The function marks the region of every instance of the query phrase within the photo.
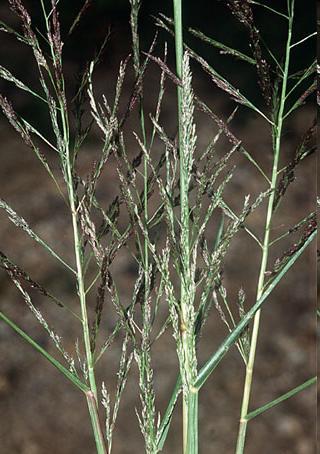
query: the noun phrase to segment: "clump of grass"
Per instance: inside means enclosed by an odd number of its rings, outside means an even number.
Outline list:
[[[163,57],[156,56],[157,33],[147,52],[141,51],[139,23],[141,0],[130,0],[130,20],[132,35],[132,56],[120,63],[113,100],[96,97],[94,80],[96,67],[109,37],[109,32],[97,56],[88,64],[72,102],[66,91],[63,63],[63,47],[57,1],[40,1],[46,39],[35,31],[28,11],[19,0],[9,0],[10,9],[20,18],[22,29],[19,33],[1,22],[1,30],[10,34],[32,49],[42,92],[38,94],[1,65],[0,77],[45,104],[53,135],[51,140],[20,116],[6,97],[0,94],[0,105],[4,114],[27,146],[31,148],[54,182],[68,207],[73,236],[74,264],[68,264],[6,201],[0,200],[0,207],[16,227],[21,229],[48,252],[73,278],[79,306],[76,311],[46,289],[4,253],[0,251],[0,266],[6,271],[34,316],[46,331],[61,355],[58,361],[1,311],[0,318],[48,360],[85,395],[98,454],[114,451],[113,436],[124,391],[133,363],[137,364],[140,406],[136,411],[146,452],[152,454],[163,450],[180,392],[182,396],[183,453],[190,454],[198,453],[198,397],[202,387],[231,348],[236,345],[244,364],[245,376],[236,454],[244,453],[248,421],[314,384],[314,377],[254,411],[249,408],[262,305],[316,236],[316,213],[308,213],[294,226],[275,238],[271,236],[272,225],[283,198],[294,179],[297,166],[314,153],[314,123],[305,133],[292,161],[280,168],[285,121],[301,107],[315,90],[315,63],[310,63],[302,70],[292,74],[290,64],[295,48],[313,37],[313,33],[298,42],[293,42],[294,0],[287,0],[287,11],[283,12],[254,1],[231,1],[226,4],[248,33],[251,55],[247,55],[193,29],[189,32],[226,54],[254,67],[264,103],[262,107],[246,96],[185,43],[181,0],[173,0],[173,20],[161,14],[156,20],[158,28],[166,30],[175,40],[176,71],[171,70],[167,61],[168,47],[166,43]],[[226,120],[218,116],[194,91],[191,61],[198,63],[215,85],[237,104],[252,111],[268,124],[273,146],[273,164],[270,172],[263,169],[232,131],[232,122],[237,109]],[[254,302],[247,301],[244,288],[239,290],[237,302],[238,319],[234,313],[223,279],[224,260],[237,233],[244,230],[261,251],[260,269]],[[153,344],[170,332],[175,340],[179,374],[164,416],[158,415],[154,383]],[[81,345],[76,341],[73,353],[66,352],[63,340],[34,304],[27,285],[80,321]],[[237,170],[232,164],[235,155],[248,160],[264,180],[260,193],[254,197],[246,196],[241,206],[233,210],[226,200],[225,191]],[[254,7],[264,8],[284,21],[287,31],[283,59],[276,57],[266,45],[254,19]],[[199,338],[213,306],[230,332],[203,366],[199,366],[197,347]],[[127,248],[136,264],[137,275],[130,303],[125,305],[111,266],[122,248]],[[110,393],[108,382],[97,380],[97,364],[121,332],[122,340],[115,394]],[[79,156],[94,124],[100,131],[101,151],[86,180],[80,176],[77,165]],[[177,120],[178,140],[171,140],[160,117],[166,86],[169,81],[177,87]],[[99,199],[98,186],[111,156],[116,160],[119,183],[118,193],[108,207]],[[147,67],[154,62],[160,70],[160,80],[155,110],[146,117],[144,82]],[[219,129],[202,150],[197,142],[196,110]],[[133,131],[138,151],[130,154],[126,141],[127,120],[137,110],[141,130]],[[120,112],[124,80],[132,60],[135,79],[125,112]],[[251,213],[263,204],[267,204],[263,231],[256,234],[248,224]],[[105,306],[110,303],[118,317],[112,333],[106,333],[102,322]],[[61,168],[61,177],[54,174],[43,150],[47,145],[53,150]],[[69,28],[69,35],[75,29],[91,2],[86,0]],[[299,231],[301,235],[290,248],[283,249],[281,240]],[[277,247],[279,258],[271,265],[269,258],[272,247]],[[95,289],[94,314],[88,310],[88,301]],[[227,142],[228,148],[221,157],[218,150],[222,138]],[[124,211],[128,217],[127,227],[122,228],[120,218]],[[218,219],[214,242],[212,238],[212,219]],[[85,125],[83,112],[90,111],[91,119]],[[158,239],[153,233],[161,227],[164,236]],[[75,112],[76,128],[71,127],[71,112]],[[150,209],[151,196],[158,202],[156,208]],[[105,425],[101,424],[101,410],[105,411]],[[165,312],[158,308],[165,303]]]

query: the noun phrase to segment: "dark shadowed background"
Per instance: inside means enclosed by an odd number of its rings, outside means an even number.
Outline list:
[[[89,454],[95,451],[84,398],[2,322],[0,328],[0,454]],[[316,284],[314,251],[309,250],[272,296],[263,313],[254,379],[252,408],[259,406],[303,382],[315,373],[315,300]],[[0,172],[0,195],[43,237],[72,263],[73,257],[70,220],[68,213],[43,169],[5,120],[0,116],[1,159]],[[67,32],[79,8],[79,0],[60,0],[60,9],[64,40],[65,70],[69,99],[75,94],[77,78],[100,45],[110,27],[111,35],[94,78],[97,93],[112,96],[119,64],[131,51],[128,0],[95,0],[74,33],[68,39]],[[200,396],[200,453],[229,454],[234,452],[245,369],[238,352],[233,348],[205,385]],[[247,454],[315,454],[315,389],[310,389],[249,423]],[[0,249],[27,270],[29,274],[76,309],[77,305],[74,284],[69,275],[0,213]],[[209,36],[248,53],[247,33],[235,20],[223,1],[188,0],[184,2],[185,25],[200,29]],[[259,251],[244,231],[234,239],[225,265],[224,278],[230,300],[234,301],[241,286],[246,290],[248,306],[254,299],[260,258]],[[303,162],[276,218],[272,234],[285,231],[314,208],[316,160],[312,157]],[[136,370],[134,366],[122,401],[114,442],[114,454],[142,453],[143,445],[134,409],[139,406]],[[258,117],[240,108],[230,129],[269,173],[272,159],[269,127]],[[186,34],[186,41],[255,103],[262,103],[253,71]],[[172,336],[168,334],[154,346],[155,385],[158,409],[163,413],[175,381],[177,362]],[[4,271],[0,270],[0,307],[41,344],[53,351],[47,336],[34,320]],[[36,70],[30,51],[3,32],[0,38],[0,63],[29,85],[38,87]],[[226,194],[230,205],[239,211],[245,195],[252,193],[254,198],[265,189],[264,183],[252,166],[241,157],[237,157],[237,169]],[[37,124],[45,136],[50,133],[46,116],[41,105],[32,101],[11,84],[0,81],[0,92],[9,98],[18,112],[32,124]],[[297,112],[285,129],[282,158],[284,166],[291,160],[302,135],[314,120],[315,108],[313,100]],[[225,120],[235,105],[194,65],[194,90]],[[34,300],[63,337],[66,348],[73,351],[79,327],[65,314],[34,294]],[[171,1],[145,1],[141,10],[140,32],[142,50],[148,50],[156,29],[153,16],[161,12],[172,17]],[[256,19],[265,40],[277,56],[281,55],[285,38],[285,27],[267,12],[256,8]],[[227,332],[217,313],[213,310],[201,340],[198,357],[200,365],[219,344]],[[124,303],[129,302],[136,271],[126,254],[120,253],[113,268]],[[315,26],[315,3],[297,0],[296,41],[312,32]],[[118,339],[98,366],[98,378],[113,387],[122,339]],[[175,87],[168,81],[161,120],[169,135],[176,135],[176,106]],[[145,82],[145,112],[154,111],[159,79],[159,68],[150,63]],[[94,131],[81,153],[79,172],[84,176],[90,171],[100,139],[98,131]],[[111,160],[102,177],[100,193],[107,203],[111,201],[119,183]],[[181,423],[179,410],[173,418],[165,453],[180,453]],[[307,67],[316,51],[311,40],[298,50],[292,62],[292,71]],[[216,128],[206,117],[198,115],[198,147],[204,146]],[[173,39],[161,30],[154,53],[162,57],[164,42],[168,41],[168,63],[174,69]],[[136,111],[129,120],[126,138],[133,157],[138,150],[131,131],[140,131]],[[265,204],[250,217],[251,227],[261,235],[265,213]],[[35,25],[43,30],[39,0],[24,1],[33,16]],[[16,27],[20,26],[3,0],[0,5],[0,19]],[[123,106],[130,95],[134,81],[131,68],[126,77]],[[110,333],[116,317],[110,310],[110,317],[104,320],[104,329]],[[271,262],[287,248],[290,243],[285,241],[271,256]],[[275,0],[267,3],[284,9],[286,0]],[[59,172],[55,156],[46,150],[54,169]],[[94,295],[88,303],[94,305]]]

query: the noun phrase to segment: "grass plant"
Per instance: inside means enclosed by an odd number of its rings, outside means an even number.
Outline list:
[[[59,13],[63,19],[63,2],[40,0],[42,15],[42,29],[34,27],[31,15],[21,0],[8,0],[8,5],[20,22],[20,32],[0,21],[0,29],[31,49],[41,89],[39,93],[4,67],[0,66],[0,77],[45,106],[51,131],[47,134],[17,113],[6,96],[0,94],[0,105],[4,115],[43,166],[57,188],[57,197],[62,197],[68,209],[74,260],[71,264],[55,250],[49,239],[44,239],[5,201],[0,199],[0,211],[19,229],[40,245],[72,278],[79,305],[75,308],[46,289],[3,252],[0,252],[0,267],[8,274],[29,309],[47,333],[60,355],[59,360],[1,311],[0,318],[47,360],[84,395],[87,403],[97,454],[117,452],[113,436],[128,377],[136,364],[140,404],[136,411],[147,454],[156,454],[165,448],[171,422],[180,394],[182,398],[182,433],[181,449],[184,454],[197,454],[199,450],[199,398],[202,388],[232,347],[237,348],[244,365],[245,373],[238,435],[235,447],[235,454],[245,453],[247,426],[251,420],[315,384],[314,377],[257,409],[251,410],[250,401],[262,311],[276,288],[316,237],[316,212],[308,213],[295,225],[274,237],[272,229],[282,200],[294,179],[297,167],[314,153],[315,124],[310,125],[289,162],[285,162],[282,153],[286,124],[312,97],[316,89],[316,64],[308,61],[303,69],[291,69],[295,52],[315,35],[312,30],[304,37],[295,38],[295,0],[288,0],[277,9],[261,2],[230,0],[226,5],[247,34],[250,54],[236,49],[185,25],[183,21],[184,1],[172,0],[173,18],[160,14],[155,20],[158,31],[147,49],[142,50],[140,16],[143,0],[129,0],[132,47],[132,55],[120,63],[113,100],[96,95],[95,72],[109,37],[109,32],[100,49],[82,74],[74,98],[69,95],[64,73],[63,41]],[[245,231],[260,252],[260,268],[254,300],[248,310],[245,291],[240,289],[237,303],[238,317],[231,304],[223,277],[225,259],[240,230]],[[250,67],[252,76],[260,91],[261,103],[248,97],[186,43],[190,35],[220,51],[220,58],[234,58],[235,69],[239,60]],[[163,416],[157,411],[153,346],[161,337],[170,335],[174,338],[179,375]],[[269,129],[272,146],[272,165],[269,171],[233,132],[233,119],[245,109],[263,120]],[[34,304],[31,289],[78,321],[81,345],[75,340],[73,353],[66,351],[62,338]],[[260,192],[232,209],[225,195],[235,173],[234,158],[241,156],[262,179]],[[219,117],[208,104],[198,96],[193,87],[193,64],[197,64],[209,77],[214,86],[239,107],[227,119]],[[198,355],[199,341],[212,307],[230,331],[203,365],[199,365]],[[280,52],[268,47],[255,21],[255,9],[283,21],[288,36]],[[124,248],[137,268],[130,303],[124,303],[112,265]],[[116,338],[122,341],[115,392],[111,394],[108,383],[100,379],[103,360]],[[165,85],[172,83],[177,90],[177,139],[171,139],[162,116],[162,105],[166,96]],[[85,179],[79,171],[79,158],[94,127],[100,132],[100,153]],[[108,207],[97,190],[112,158],[116,161],[118,182],[117,194]],[[146,112],[145,77],[150,65],[161,74],[154,112]],[[198,142],[198,114],[217,129],[204,148]],[[170,68],[167,42],[162,56],[157,56],[159,34],[174,38],[175,71]],[[134,75],[132,88],[123,111],[123,86],[131,63]],[[264,211],[264,227],[259,233],[250,226],[250,215],[257,210]],[[77,28],[91,2],[85,1],[69,28],[69,36]],[[117,318],[113,330],[108,333],[104,319],[112,308]],[[46,156],[50,149],[59,164],[61,175],[53,171]],[[131,132],[128,117],[138,117],[139,129]],[[127,131],[135,137],[135,150],[128,147]],[[228,147],[222,154],[219,150],[222,139]],[[290,236],[294,236],[291,247],[285,248]],[[280,257],[271,264],[272,255]],[[122,217],[128,220],[123,228]]]

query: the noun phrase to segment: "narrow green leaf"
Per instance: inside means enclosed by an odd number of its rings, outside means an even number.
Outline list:
[[[10,319],[1,312],[0,313],[0,319],[3,321],[9,326],[28,343],[45,358],[61,373],[79,389],[85,393],[90,389],[86,385],[67,369],[58,361],[53,357],[35,341],[26,333]]]
[[[179,374],[167,408],[161,422],[157,435],[157,446],[160,452],[162,450],[167,437],[167,436],[171,422],[173,412],[179,395],[181,391],[182,382],[180,374]]]
[[[302,384],[298,386],[286,393],[274,400],[270,402],[247,414],[246,418],[244,418],[248,421],[252,419],[277,405],[286,400],[292,397],[311,386],[316,383],[317,379],[317,377],[315,376]]]
[[[255,314],[261,307],[271,293],[277,286],[281,280],[298,259],[304,251],[306,249],[316,236],[317,231],[314,231],[303,245],[290,259],[283,268],[277,275],[258,300],[245,315],[237,326],[225,339],[216,351],[201,369],[195,382],[194,385],[197,389],[200,389],[223,358],[229,350],[232,345],[237,341],[245,328],[249,323]]]

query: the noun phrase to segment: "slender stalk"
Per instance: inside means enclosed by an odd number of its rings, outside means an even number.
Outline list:
[[[257,294],[257,301],[262,297],[265,282],[265,274],[267,267],[270,244],[270,235],[273,213],[273,207],[275,196],[275,190],[277,181],[279,160],[280,154],[285,103],[287,90],[287,85],[289,74],[290,54],[292,34],[293,14],[293,10],[294,0],[292,2],[292,9],[289,20],[285,62],[280,101],[277,117],[277,123],[274,129],[275,140],[274,151],[274,156],[272,172],[271,184],[270,188],[271,192],[268,203],[265,227],[265,232],[264,237],[260,270],[258,281]],[[241,409],[240,422],[236,450],[236,454],[242,454],[244,451],[247,426],[248,421],[247,417],[250,399],[254,365],[259,331],[261,312],[260,308],[256,313],[254,318],[248,363],[246,368],[246,372]]]
[[[90,388],[90,392],[86,393],[90,417],[95,439],[98,454],[106,454],[106,450],[105,443],[99,420],[98,411],[98,399],[97,390],[94,367],[94,358],[91,349],[89,325],[86,303],[86,295],[83,271],[82,254],[80,237],[78,227],[78,217],[75,205],[75,196],[72,173],[70,152],[69,147],[69,139],[68,124],[65,112],[62,116],[62,121],[65,141],[66,153],[66,168],[68,192],[72,220],[74,243],[74,248],[76,261],[78,293],[81,307],[82,328],[85,351],[88,370],[88,375]],[[63,109],[62,103],[60,108]]]
[[[188,200],[189,187],[188,176],[186,170],[186,160],[185,151],[183,148],[183,123],[182,100],[182,88],[177,87],[178,103],[179,139],[180,163],[180,195],[181,217],[181,230],[182,264],[180,299],[181,303],[181,331],[183,355],[184,364],[181,365],[185,372],[185,376],[191,377],[192,362],[196,352],[192,352],[190,335],[193,335],[193,327],[186,326],[188,318],[189,305],[191,304],[189,287],[191,274],[190,265],[190,243],[189,220],[189,198]],[[184,454],[196,454],[198,450],[198,390],[194,389],[190,389],[191,385],[183,387],[183,450]],[[176,64],[176,73],[181,80],[183,69],[183,35],[182,4],[182,0],[173,0],[174,14],[175,38]]]
[[[145,405],[143,420],[144,428],[145,448],[148,453],[155,452],[156,448],[155,410],[154,403],[154,392],[152,380],[151,351],[151,339],[150,339],[152,327],[150,300],[150,271],[149,240],[145,234],[142,245],[138,235],[137,240],[143,265],[144,281],[144,298],[142,308],[142,333],[141,350],[139,351],[140,395]],[[148,211],[148,176],[149,154],[152,144],[148,148],[145,123],[145,119],[143,97],[143,92],[141,92],[139,98],[139,112],[141,133],[142,133],[143,146],[146,151],[143,160],[143,191],[142,200],[144,229],[148,231],[149,214]],[[142,69],[140,61],[140,42],[138,26],[139,24],[139,11],[143,0],[130,0],[131,8],[131,20],[132,44],[135,74],[137,81],[141,75]]]
[[[91,422],[93,429],[98,454],[106,454],[106,449],[103,434],[100,426],[98,414],[98,397],[97,390],[94,367],[94,357],[91,348],[89,324],[86,303],[86,295],[83,266],[81,241],[78,226],[78,212],[75,205],[76,195],[74,189],[72,166],[72,158],[70,154],[70,149],[69,144],[70,140],[69,135],[69,128],[68,115],[62,99],[60,99],[60,109],[64,143],[66,183],[67,183],[68,195],[72,222],[75,258],[76,262],[77,286],[78,294],[80,302],[82,327],[84,344],[88,373],[90,392],[86,393]]]
[[[81,316],[84,344],[87,363],[90,388],[97,402],[97,390],[94,371],[94,362],[93,355],[91,351],[89,324],[86,305],[86,296],[82,258],[81,242],[78,227],[78,216],[75,204],[76,196],[74,189],[72,166],[72,158],[70,154],[70,141],[69,122],[67,109],[60,93],[56,89],[59,105],[59,112],[62,126],[63,142],[63,150],[60,150],[61,156],[65,156],[65,162],[62,163],[65,171],[65,178],[67,186],[70,211],[71,211],[76,267],[77,284],[81,310]],[[46,11],[45,5],[43,0],[41,0],[41,6],[46,25],[47,33],[50,34],[49,16]],[[56,55],[53,43],[49,42],[51,54],[53,61],[57,59],[61,59],[61,55]],[[63,91],[65,86],[62,74],[61,86]],[[53,81],[53,86],[56,87],[56,85]]]
[[[182,78],[183,45],[182,15],[182,4],[181,0],[173,0],[174,12],[175,40],[176,64],[176,71],[179,78]],[[179,134],[180,164],[180,196],[181,212],[186,209],[185,203],[186,199],[185,194],[186,190],[185,185],[183,161],[183,150],[181,149],[182,139],[182,124],[181,119],[182,113],[181,105],[182,107],[182,98],[181,87],[177,87],[178,105]],[[183,452],[186,452],[188,425],[188,405],[184,394],[183,396]],[[183,280],[181,283],[181,304],[182,318],[184,318],[185,312],[185,294]],[[182,334],[184,349],[186,342],[186,331],[184,330]]]
[[[296,46],[300,45],[301,44],[307,40],[315,36],[317,36],[317,32],[313,32],[297,42],[291,45],[291,49]]]
[[[250,3],[254,4],[267,9],[272,12],[288,20],[289,18],[288,16],[276,10],[275,9],[261,3],[257,2],[253,0],[251,0]]]
[[[89,324],[86,303],[86,294],[84,280],[82,261],[82,254],[80,237],[78,227],[78,217],[75,205],[75,196],[72,173],[70,152],[69,147],[69,135],[66,115],[62,114],[62,119],[66,150],[66,167],[68,191],[69,200],[72,219],[73,234],[74,240],[74,248],[76,261],[77,277],[78,293],[80,302],[82,323],[83,335],[88,371],[88,373],[90,388],[94,396],[96,401],[98,401],[97,396],[97,390],[94,369],[94,359],[91,350]],[[61,109],[64,107],[61,103]]]
[[[141,5],[141,0],[131,1],[131,21],[132,41],[135,75],[137,79],[140,77],[141,66],[140,61],[140,43],[138,29],[138,25],[139,13]],[[147,228],[148,220],[148,160],[147,156],[144,156],[143,163],[143,207],[145,228]],[[148,298],[149,288],[148,290],[149,260],[149,250],[147,238],[144,238],[143,253],[142,257],[144,265],[145,281],[145,299]],[[143,94],[141,94],[139,98],[139,106],[140,126],[143,139],[143,144],[146,150],[147,148],[147,143],[145,123],[145,118],[143,102]]]

